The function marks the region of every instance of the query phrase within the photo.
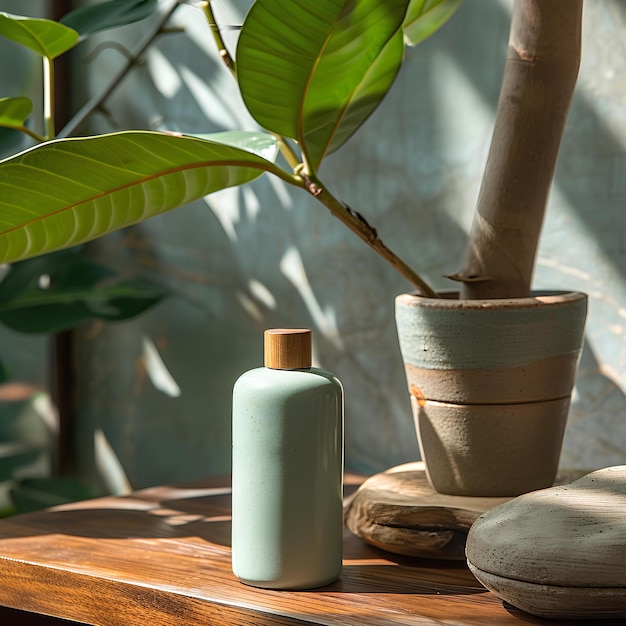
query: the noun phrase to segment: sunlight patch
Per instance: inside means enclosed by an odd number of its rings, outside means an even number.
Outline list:
[[[181,394],[181,390],[165,365],[154,343],[148,338],[143,336],[143,361],[149,378],[155,388],[171,398],[179,397]]]
[[[276,300],[268,288],[259,281],[255,279],[251,279],[248,284],[249,289],[253,296],[271,310],[276,310],[277,306]]]
[[[95,463],[100,477],[103,481],[108,491],[115,495],[125,495],[132,492],[132,487],[119,459],[101,429],[96,429],[94,433],[94,443]]]
[[[300,253],[294,246],[290,246],[282,257],[280,264],[280,269],[282,273],[293,285],[297,289],[311,316],[319,332],[338,349],[342,349],[343,345],[337,329],[334,310],[329,307],[323,309],[316,298],[307,277]]]
[[[227,107],[225,101],[217,97],[213,89],[202,79],[196,75],[193,71],[186,67],[180,67],[181,76],[184,83],[206,117],[213,122],[219,127],[228,128],[238,127],[238,120],[233,116],[229,107]]]
[[[163,53],[156,46],[149,49],[148,64],[150,75],[153,82],[158,91],[167,99],[172,99],[180,89],[182,85],[181,79],[174,67]]]
[[[243,308],[252,318],[258,322],[261,322],[263,319],[263,313],[254,301],[246,294],[240,291],[237,291],[236,294],[237,299]]]
[[[232,244],[236,244],[238,240],[235,226],[240,220],[239,189],[235,187],[222,190],[204,198],[204,200],[220,223],[229,240]]]

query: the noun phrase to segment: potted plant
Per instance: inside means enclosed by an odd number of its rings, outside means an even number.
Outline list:
[[[310,194],[402,274],[418,293],[398,300],[400,342],[405,355],[411,395],[430,478],[437,489],[453,493],[509,495],[548,485],[554,476],[584,325],[585,297],[581,294],[530,295],[530,285],[535,253],[552,175],[579,64],[581,0],[516,0],[507,65],[494,134],[465,263],[453,278],[462,284],[460,298],[443,298],[385,244],[364,215],[333,195],[320,176],[320,166],[327,155],[340,148],[365,121],[391,87],[403,60],[405,40],[415,45],[435,31],[454,12],[459,0],[338,1],[256,0],[244,21],[237,45],[236,62],[224,45],[209,2],[202,7],[223,59],[233,69],[248,111],[266,132],[230,133],[199,137],[137,131],[92,137],[64,139],[77,125],[70,124],[55,141],[50,118],[43,143],[0,163],[0,259],[11,262],[87,241],[223,188],[246,183],[266,172]],[[440,346],[445,335],[453,344],[476,334],[481,342],[464,348],[466,355],[494,355],[495,343],[509,350],[507,357],[493,356],[460,362],[444,360],[455,350]],[[0,32],[23,44],[43,35],[38,25],[6,16],[0,20]],[[78,42],[78,30],[56,24],[52,46],[40,51],[47,65]],[[430,316],[425,331],[409,320],[407,340],[403,336],[408,311],[418,311],[418,321],[433,312],[436,317],[471,319],[471,326],[433,331]],[[29,109],[21,98],[0,101],[2,123],[24,129]],[[88,10],[65,22],[79,29],[112,23]],[[518,385],[521,379],[543,382],[543,391],[522,395],[530,385]],[[451,381],[452,396],[431,395],[443,379]],[[561,365],[568,376],[558,385],[545,384]],[[548,331],[539,330],[538,317],[551,310]],[[562,325],[577,331],[574,337],[555,337]],[[485,374],[486,362],[499,363],[501,372]],[[496,467],[497,461],[515,461],[512,471]],[[548,462],[547,470],[527,471],[542,459]],[[36,38],[23,37],[23,26],[36,30]],[[478,332],[478,316],[489,318],[484,330]],[[519,321],[524,308],[530,308],[531,321]],[[555,444],[548,451],[545,421]],[[126,6],[153,8],[155,3],[135,2]],[[436,463],[429,459],[429,442],[434,443]],[[476,383],[480,395],[462,394]],[[273,162],[279,149],[287,166]],[[112,10],[117,3],[105,2],[95,7]],[[478,460],[469,444],[480,441]],[[486,406],[488,417],[476,415],[477,407]],[[435,355],[432,374],[425,355]],[[493,321],[501,308],[506,322]],[[533,342],[519,339],[529,329]],[[483,423],[478,435],[468,427]],[[543,411],[533,417],[528,413],[537,406]],[[538,355],[529,352],[532,343],[540,348]],[[496,435],[496,443],[488,443],[488,435]],[[512,399],[504,392],[516,387]],[[495,340],[491,330],[502,331]]]

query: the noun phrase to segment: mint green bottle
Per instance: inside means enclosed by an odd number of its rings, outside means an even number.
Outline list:
[[[265,367],[246,372],[236,382],[233,390],[232,543],[232,566],[234,574],[244,583],[259,587],[278,589],[303,589],[324,586],[334,581],[340,574],[342,565],[343,409],[343,391],[340,382],[330,373],[311,367],[311,331],[306,329],[273,329],[265,332]]]

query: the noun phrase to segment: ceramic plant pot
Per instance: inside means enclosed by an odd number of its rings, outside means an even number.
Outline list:
[[[513,496],[552,485],[556,475],[571,396],[582,346],[587,305],[587,295],[575,292],[534,292],[530,298],[495,300],[458,300],[458,294],[449,293],[438,299],[406,294],[396,298],[396,321],[421,454],[431,486],[441,493],[474,496]]]

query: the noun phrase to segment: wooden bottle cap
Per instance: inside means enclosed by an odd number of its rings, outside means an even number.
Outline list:
[[[307,329],[267,329],[264,334],[264,367],[275,369],[303,369],[311,367],[311,331]]]

